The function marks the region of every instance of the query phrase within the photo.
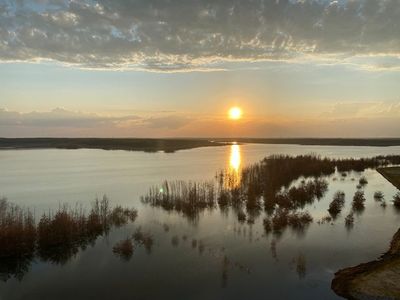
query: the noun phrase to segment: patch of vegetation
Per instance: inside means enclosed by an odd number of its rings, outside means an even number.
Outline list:
[[[366,202],[365,196],[363,191],[356,191],[354,195],[352,205],[352,209],[357,212],[362,211],[365,207],[365,200]]]
[[[31,262],[36,256],[42,260],[58,264],[64,264],[80,250],[92,245],[99,236],[106,235],[112,227],[118,227],[134,221],[138,212],[134,209],[128,209],[117,206],[111,209],[108,198],[104,196],[101,200],[97,199],[92,203],[90,213],[86,214],[82,208],[77,207],[73,209],[65,205],[60,207],[57,211],[44,214],[37,224],[30,210],[11,204],[5,199],[0,199],[0,265],[7,265],[5,280],[12,276],[19,278],[28,270]],[[14,267],[10,266],[9,262],[15,262]]]
[[[377,201],[382,201],[384,199],[384,195],[382,191],[378,191],[374,192],[374,199]]]
[[[130,238],[128,238],[126,239],[121,241],[116,244],[113,248],[113,253],[122,259],[122,260],[127,261],[131,258],[133,254],[134,248],[132,241]]]
[[[338,191],[334,194],[333,199],[329,206],[328,211],[332,218],[336,218],[337,216],[341,211],[344,206],[345,202],[345,193],[342,191]]]
[[[399,192],[395,195],[394,195],[393,199],[393,203],[396,208],[400,209],[400,192]]]

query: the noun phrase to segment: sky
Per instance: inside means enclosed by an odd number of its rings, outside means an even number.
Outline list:
[[[400,0],[394,0],[152,0],[0,0],[0,137],[281,137],[400,137]],[[226,113],[233,105],[244,110],[241,120],[230,120]]]

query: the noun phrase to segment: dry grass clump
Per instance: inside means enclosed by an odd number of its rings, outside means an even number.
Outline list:
[[[134,248],[132,241],[130,238],[128,238],[126,239],[121,241],[116,244],[113,248],[113,253],[119,257],[123,260],[127,261],[131,258],[133,254]]]
[[[338,217],[337,216],[341,211],[345,203],[345,193],[342,191],[338,191],[334,194],[333,199],[329,206],[328,211],[330,215],[334,218]]]
[[[366,202],[365,196],[363,191],[356,191],[354,195],[352,205],[352,209],[355,211],[362,211],[365,207],[365,200]]]

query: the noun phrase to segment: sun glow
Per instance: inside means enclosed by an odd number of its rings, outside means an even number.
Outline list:
[[[242,112],[241,108],[237,107],[233,107],[231,108],[230,109],[228,113],[229,117],[229,118],[233,120],[237,120],[241,118],[242,116]]]

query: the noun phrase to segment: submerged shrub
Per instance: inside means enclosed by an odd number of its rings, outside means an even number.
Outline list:
[[[145,248],[147,253],[151,253],[152,248],[154,241],[153,242],[153,238],[149,233],[145,233],[141,230],[140,226],[135,232],[133,235],[133,239],[140,245],[143,245]]]
[[[345,193],[342,191],[337,191],[334,195],[333,199],[329,206],[328,211],[329,212],[331,216],[335,218],[341,211],[345,203]]]
[[[382,201],[384,199],[384,195],[383,192],[379,191],[376,191],[374,194],[374,199],[378,201]]]
[[[352,212],[351,212],[346,216],[345,220],[345,224],[347,228],[349,228],[353,226],[354,222],[354,216]]]
[[[134,247],[131,239],[129,238],[126,239],[121,241],[116,244],[113,248],[113,253],[119,257],[123,260],[128,260],[132,257],[134,249]]]
[[[364,192],[362,191],[356,191],[353,198],[352,207],[354,211],[360,211],[364,209],[365,208],[365,204],[366,198],[365,200]]]
[[[368,184],[368,182],[365,176],[362,176],[359,180],[359,184],[363,186],[364,185]]]

